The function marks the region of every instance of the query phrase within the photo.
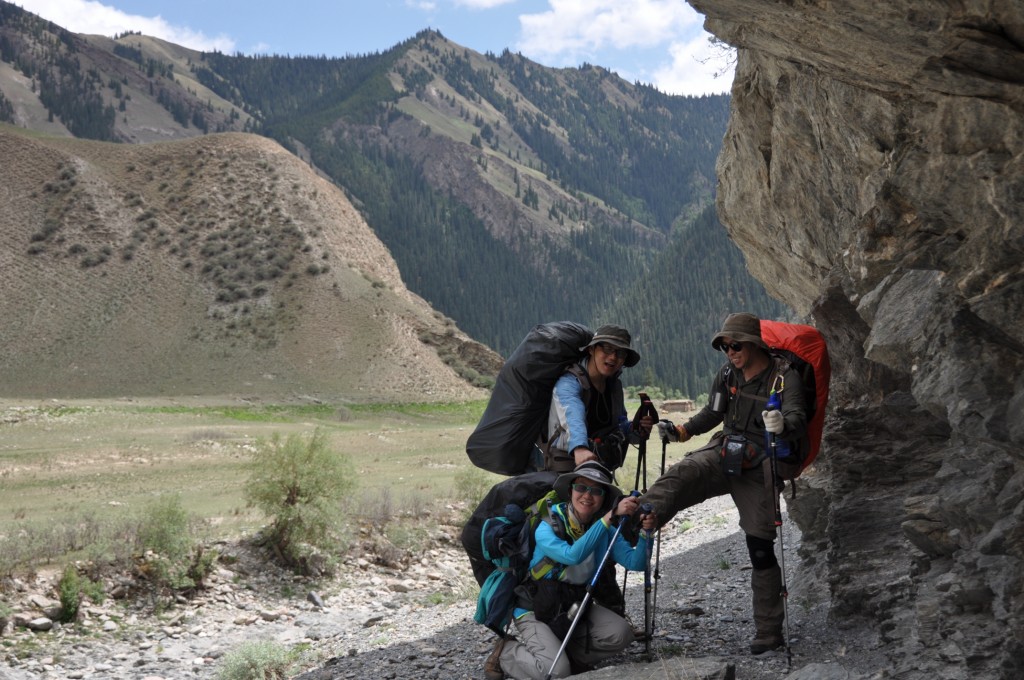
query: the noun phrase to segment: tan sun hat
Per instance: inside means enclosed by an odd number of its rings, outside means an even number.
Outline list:
[[[604,343],[626,350],[628,354],[624,363],[625,367],[631,367],[636,365],[640,360],[640,354],[631,347],[631,336],[628,330],[623,327],[609,324],[599,327],[589,344],[579,349],[583,352],[590,347]]]
[[[752,342],[768,352],[768,346],[761,337],[760,321],[757,316],[747,313],[732,313],[725,319],[722,329],[712,339],[712,348],[720,351],[723,338],[728,337],[738,342]]]
[[[577,478],[582,477],[605,487],[606,491],[601,508],[602,513],[609,509],[609,505],[616,498],[622,495],[621,489],[614,485],[612,473],[599,463],[595,461],[587,461],[577,466],[573,471],[561,474],[552,486],[562,500],[571,501],[571,485]]]

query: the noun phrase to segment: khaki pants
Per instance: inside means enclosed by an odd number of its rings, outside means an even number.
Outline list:
[[[579,662],[590,665],[621,652],[634,640],[634,634],[627,620],[591,601],[576,627],[570,640],[554,668],[552,678],[563,678],[570,675],[569,655]],[[544,680],[550,670],[561,645],[561,641],[546,624],[538,621],[530,612],[515,621],[521,642],[510,640],[505,644],[500,657],[500,664],[506,675],[519,680]]]
[[[648,490],[639,501],[652,503],[658,516],[659,524],[663,525],[669,521],[680,511],[711,498],[730,493],[739,512],[739,525],[746,534],[767,540],[774,540],[776,536],[774,502],[774,494],[782,489],[774,490],[765,483],[770,478],[768,460],[761,466],[745,470],[740,477],[728,477],[722,471],[719,463],[720,455],[718,445],[696,450],[681,461],[671,466]]]

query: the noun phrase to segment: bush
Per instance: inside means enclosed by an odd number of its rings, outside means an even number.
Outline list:
[[[77,620],[83,598],[87,597],[95,603],[101,603],[105,598],[102,583],[93,581],[86,577],[81,576],[75,566],[71,564],[67,564],[58,583],[58,594],[61,606],[60,620],[63,624]]]
[[[58,590],[61,607],[60,622],[65,623],[71,622],[77,619],[82,597],[80,578],[76,568],[69,564],[65,568],[61,578],[58,583]]]
[[[318,429],[308,438],[294,434],[283,440],[276,432],[269,441],[263,439],[257,443],[244,491],[247,502],[261,511],[273,521],[264,538],[280,560],[288,566],[299,567],[303,562],[303,543],[323,550],[338,528],[339,507],[343,499],[355,486],[354,471],[347,456],[330,451],[325,433]]]
[[[138,563],[138,572],[149,580],[158,588],[165,588],[177,591],[191,591],[202,587],[204,579],[211,571],[217,556],[215,551],[205,551],[198,543],[195,529],[196,523],[182,507],[180,495],[175,494],[161,497],[145,509],[139,523],[136,540],[142,556]]]
[[[161,496],[144,510],[139,528],[138,538],[141,548],[161,555],[173,561],[180,561],[186,557],[193,543],[191,535],[189,518],[182,505],[180,496],[176,494]]]
[[[288,671],[298,658],[298,653],[272,641],[250,641],[225,655],[216,676],[218,680],[283,680],[288,677]]]

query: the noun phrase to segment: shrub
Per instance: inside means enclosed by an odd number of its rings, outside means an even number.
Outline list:
[[[182,505],[180,495],[170,494],[158,498],[144,510],[138,534],[138,539],[143,550],[150,550],[176,562],[186,556],[192,544],[189,518]]]
[[[298,653],[289,649],[278,643],[264,640],[247,642],[225,655],[216,676],[217,680],[283,680],[288,677],[288,671],[298,658]]]
[[[283,439],[276,432],[271,439],[257,442],[244,490],[248,504],[256,507],[272,520],[264,539],[280,560],[288,566],[299,567],[303,562],[303,544],[323,549],[338,528],[339,506],[342,500],[355,486],[355,475],[348,457],[330,450],[325,433],[318,429],[308,438],[295,434]]]
[[[77,570],[73,565],[69,564],[65,568],[61,578],[58,583],[58,590],[61,607],[60,621],[64,623],[72,622],[77,619],[82,596],[80,580]]]
[[[191,591],[202,587],[203,581],[210,572],[217,557],[216,551],[206,551],[198,543],[196,528],[197,522],[184,510],[179,494],[162,496],[145,509],[140,519],[136,533],[137,547],[142,554],[137,566],[140,575],[147,578],[158,588],[166,588],[177,591]]]

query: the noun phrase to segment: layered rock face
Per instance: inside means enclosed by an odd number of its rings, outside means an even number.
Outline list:
[[[1017,0],[943,2],[844,0],[832,1],[692,0],[713,33],[739,49],[731,122],[719,163],[719,216],[748,258],[749,267],[774,295],[810,317],[830,341],[834,378],[824,451],[790,509],[804,532],[803,550],[831,591],[833,618],[841,625],[873,627],[895,678],[1024,678],[1024,221],[1024,5]]]

